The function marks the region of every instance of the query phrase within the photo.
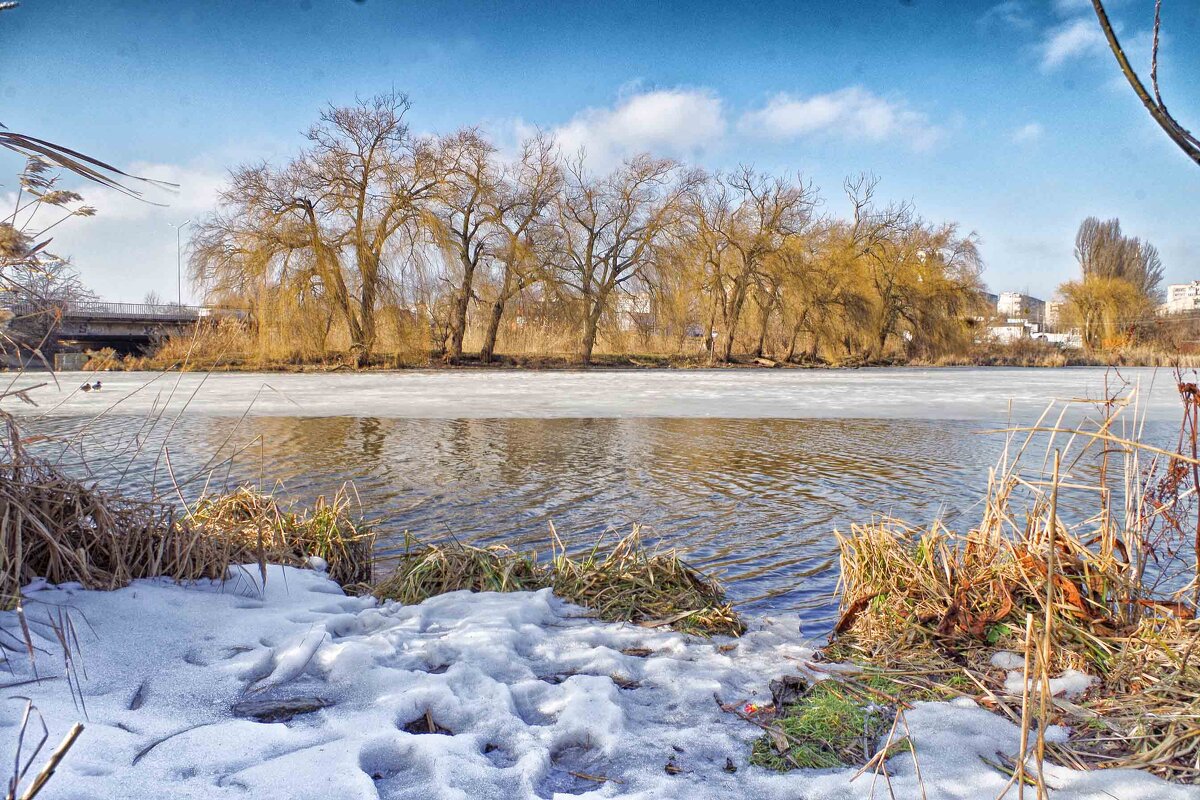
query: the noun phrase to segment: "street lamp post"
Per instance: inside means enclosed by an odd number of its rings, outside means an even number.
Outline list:
[[[182,307],[182,283],[181,232],[182,228],[193,222],[190,218],[181,223],[171,225],[176,229],[177,237],[177,305]]]

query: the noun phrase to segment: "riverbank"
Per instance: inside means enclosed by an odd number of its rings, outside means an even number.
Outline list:
[[[32,585],[24,603],[43,671],[35,684],[25,658],[10,659],[20,693],[34,700],[55,743],[76,719],[86,728],[41,797],[156,797],[423,798],[675,797],[858,798],[886,795],[885,779],[853,768],[779,773],[747,763],[760,729],[716,704],[770,703],[769,679],[780,674],[820,677],[828,667],[810,664],[811,652],[793,623],[763,621],[741,638],[707,640],[629,625],[597,622],[546,591],[505,594],[453,592],[411,606],[346,595],[318,571],[268,567],[264,586],[257,565],[247,565],[223,585],[207,581],[184,586],[146,579],[111,593]],[[906,713],[921,773],[907,752],[887,761],[894,796],[938,800],[996,797],[1009,778],[984,762],[1018,750],[1018,728],[968,701],[920,703]],[[1051,767],[1052,796],[1061,800],[1171,800],[1198,797],[1197,791],[1129,770],[1084,773]],[[69,614],[79,635],[72,677],[51,676],[63,650],[48,622]],[[0,712],[0,758],[10,759],[22,707],[6,702]],[[0,614],[4,632],[19,635],[11,611]]]
[[[327,357],[297,360],[276,360],[222,350],[214,353],[186,348],[179,342],[165,350],[140,356],[121,356],[110,350],[93,353],[85,364],[84,371],[249,371],[310,373],[421,369],[450,370],[525,370],[538,371],[606,369],[648,370],[735,369],[847,369],[909,366],[914,367],[964,366],[997,367],[1135,367],[1200,366],[1200,356],[1142,348],[1092,353],[1031,341],[1003,345],[984,345],[963,353],[950,353],[935,357],[905,357],[897,354],[874,358],[851,356],[838,359],[816,358],[783,358],[769,353],[764,355],[734,354],[728,361],[714,360],[705,352],[683,353],[596,353],[586,365],[577,355],[568,353],[497,355],[485,362],[475,353],[449,358],[433,353],[381,353],[365,364],[355,364],[346,353],[330,353]]]
[[[99,785],[125,796],[213,796],[287,786],[289,796],[473,797],[630,796],[869,797],[889,784],[897,797],[995,798],[1011,779],[1023,743],[1040,737],[1049,755],[1039,775],[1057,798],[1195,798],[1197,791],[1127,770],[1075,771],[1070,749],[1102,728],[1135,742],[1119,724],[1154,722],[1161,713],[1113,706],[1111,663],[1086,649],[1103,628],[1114,630],[1112,644],[1132,637],[1094,611],[1113,604],[1098,586],[1130,592],[1129,561],[1075,564],[1052,556],[1063,608],[1077,592],[1098,626],[1090,640],[1058,635],[1082,629],[1079,621],[1054,621],[1056,656],[1046,659],[1012,623],[1038,609],[1039,572],[1032,566],[998,590],[1025,552],[1034,566],[1045,556],[1044,528],[987,530],[986,521],[1020,517],[990,496],[979,536],[927,545],[929,539],[904,533],[866,561],[882,566],[883,592],[843,550],[843,613],[834,647],[818,651],[796,624],[759,618],[700,627],[712,640],[674,632],[724,602],[716,589],[675,560],[657,561],[632,545],[547,561],[503,548],[416,547],[391,579],[364,578],[356,551],[335,545],[366,535],[356,526],[317,513],[290,515],[259,496],[240,493],[192,509],[189,524],[177,526],[165,508],[147,516],[143,504],[117,503],[126,516],[95,510],[105,500],[37,474],[24,482],[37,497],[75,491],[82,501],[25,504],[36,512],[5,513],[6,531],[51,532],[57,547],[4,546],[4,552],[45,560],[13,573],[25,588],[22,612],[0,612],[0,641],[14,680],[39,709],[88,726],[76,749],[99,727],[102,751],[73,750],[59,770],[67,797]],[[997,481],[1039,487],[1031,513],[1053,520],[1056,506],[1036,502],[1056,486],[1035,463],[1023,476],[1009,457]],[[1154,581],[1123,602],[1143,620],[1172,617]],[[1137,456],[1141,445],[1066,429],[1071,442],[1109,441],[1104,457]],[[1136,497],[1169,500],[1155,474],[1134,464]],[[1144,553],[1146,538],[1135,514],[1118,533],[1127,553]],[[1160,686],[1176,683],[1185,670],[1146,660],[1139,669]],[[1100,432],[1121,430],[1112,408],[1156,409],[1110,395]],[[1151,752],[1140,766],[1178,777],[1174,754]],[[1033,705],[1023,670],[1051,690],[1041,711],[1023,713]],[[940,654],[933,680],[914,681],[915,664],[928,674],[928,653]],[[21,708],[0,718],[19,741]],[[1085,539],[1072,533],[1067,554],[1082,560]],[[699,600],[672,607],[653,598],[664,594]],[[158,552],[189,569],[156,568]],[[987,658],[959,660],[957,646],[983,652]],[[1098,496],[1073,475],[1065,488]],[[976,554],[967,566],[941,552]],[[173,386],[191,401],[202,387]],[[1129,751],[1099,753],[1105,766]],[[37,517],[47,508],[64,510],[62,517]],[[162,571],[184,581],[172,584],[155,578]],[[59,587],[30,579],[44,571]],[[1189,498],[1184,475],[1172,485]],[[874,663],[869,646],[891,661]],[[277,552],[293,566],[273,565]]]

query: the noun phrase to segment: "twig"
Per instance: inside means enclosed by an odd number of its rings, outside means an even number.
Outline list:
[[[84,727],[81,723],[75,723],[69,731],[64,739],[51,755],[47,763],[39,773],[25,793],[21,795],[21,800],[31,800],[42,790],[53,775],[57,767],[83,731]]]

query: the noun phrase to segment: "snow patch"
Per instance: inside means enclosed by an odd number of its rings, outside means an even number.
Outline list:
[[[52,744],[81,716],[57,667],[63,663],[47,619],[61,607],[78,616],[87,718],[85,731],[41,796],[48,800],[91,797],[154,798],[435,798],[614,798],[720,800],[739,797],[823,800],[872,797],[870,774],[851,782],[855,770],[768,772],[746,764],[758,729],[717,708],[714,694],[729,702],[768,702],[767,681],[799,670],[811,654],[793,623],[762,621],[743,639],[704,641],[668,631],[594,622],[547,591],[507,594],[453,592],[412,607],[344,596],[335,584],[313,571],[271,567],[264,588],[255,565],[227,582],[178,586],[162,580],[139,581],[117,592],[92,592],[73,587],[29,587],[26,608],[47,680],[12,690],[33,698],[48,722]],[[950,703],[919,703],[908,713],[928,799],[995,797],[1008,779],[980,761],[1018,748],[1017,727],[964,699]],[[1169,785],[1144,773],[1116,770],[1084,774],[1056,768],[1048,776],[1055,800],[1170,800],[1200,797],[1200,789]],[[903,753],[889,762],[893,794],[903,798],[921,797],[911,758]],[[0,763],[10,763],[22,702],[0,702]],[[32,678],[26,659],[9,657],[7,683]],[[0,612],[0,634],[16,633],[16,617]],[[668,760],[682,771],[667,773]]]
[[[1097,682],[1097,678],[1073,669],[1067,669],[1058,678],[1050,678],[1048,682],[1049,690],[1052,696],[1070,698],[1078,697],[1085,693],[1088,688]],[[1020,695],[1023,691],[1023,671],[1014,670],[1007,674],[1004,686],[1006,691],[1015,695]],[[1040,683],[1032,678],[1029,683],[1031,695],[1040,692]]]
[[[992,665],[998,668],[1008,670],[1014,670],[1023,669],[1025,662],[1024,656],[1010,651],[996,651],[992,656],[990,660]]]

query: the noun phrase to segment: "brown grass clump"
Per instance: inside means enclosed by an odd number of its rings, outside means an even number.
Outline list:
[[[477,547],[456,542],[424,546],[409,538],[405,552],[396,559],[395,572],[373,587],[374,595],[411,604],[448,591],[531,591],[549,587],[563,599],[594,611],[599,618],[610,621],[625,621],[649,627],[669,626],[698,635],[739,635],[745,628],[717,582],[685,563],[674,551],[661,552],[648,550],[642,542],[638,528],[618,541],[608,552],[601,554],[600,542],[582,557],[570,556],[556,537],[549,565],[541,564],[536,553],[521,553],[502,546]]]
[[[601,555],[598,544],[581,558],[571,557],[560,544],[552,563],[554,592],[562,598],[595,611],[600,618],[611,621],[628,621],[652,627],[670,625],[682,631],[704,635],[740,635],[745,627],[730,603],[725,601],[724,591],[717,581],[692,568],[673,550],[662,552],[649,550],[643,545],[639,528],[635,527],[631,533],[619,540],[608,553]]]
[[[840,616],[826,655],[910,676],[919,671],[970,679],[980,702],[1037,731],[1037,764],[1048,754],[1071,768],[1135,766],[1174,780],[1200,781],[1200,622],[1195,620],[1200,584],[1200,509],[1195,496],[1200,484],[1200,389],[1179,379],[1185,415],[1175,451],[1140,442],[1135,394],[1102,402],[1100,418],[1071,429],[1058,421],[1007,431],[1018,450],[1007,453],[993,475],[978,526],[956,533],[937,522],[922,530],[887,518],[837,536],[841,553]],[[1065,703],[1049,696],[1046,680],[1070,667],[1099,679],[1082,700]],[[991,656],[1000,649],[1022,653],[1033,688],[1015,697],[1004,688],[1005,670],[992,667]],[[1059,496],[1072,491],[1094,503],[1093,515],[1069,524],[1058,512]],[[1044,742],[1045,726],[1064,723],[1074,731],[1067,746]],[[1021,463],[1037,439],[1037,467]],[[1121,415],[1133,411],[1134,421],[1123,425]]]
[[[77,582],[90,589],[114,590],[135,579],[164,576],[176,580],[223,579],[231,565],[256,562],[299,565],[314,554],[327,560],[332,578],[346,584],[371,582],[372,533],[348,514],[349,500],[343,491],[330,502],[320,499],[312,510],[299,513],[280,509],[273,499],[242,488],[226,496],[204,498],[190,513],[181,515],[169,504],[132,500],[67,477],[51,465],[25,455],[14,429],[10,428],[6,462],[0,463],[0,608],[14,607],[20,599],[20,587],[39,576],[53,583]]]
[[[477,547],[456,542],[438,545],[423,545],[408,536],[404,553],[398,557],[394,572],[373,587],[372,593],[377,597],[412,605],[437,595],[460,590],[483,592],[535,591],[550,585],[548,570],[538,564],[536,554],[522,554],[503,546]]]
[[[372,583],[374,535],[349,513],[350,500],[345,491],[341,491],[330,501],[323,497],[318,498],[313,508],[298,512],[282,508],[274,497],[242,486],[231,493],[205,496],[189,510],[189,525],[205,537],[227,543],[235,563],[264,562],[301,566],[313,555],[327,561],[330,578],[346,587],[363,586]]]
[[[66,477],[44,463],[26,462],[0,464],[0,608],[12,608],[20,598],[20,587],[39,576],[56,583],[76,581],[91,589],[116,589],[139,577],[166,575],[185,580],[220,576],[214,565],[221,561],[224,548],[209,540],[186,535],[168,506],[111,496]]]
[[[841,552],[841,579],[846,588],[838,633],[858,632],[864,642],[883,648],[872,656],[886,657],[887,650],[901,644],[908,648],[962,632],[979,638],[988,635],[990,626],[1007,617],[1014,607],[1011,589],[1020,583],[1012,547],[974,532],[962,540],[936,522],[926,531],[916,530],[896,520],[886,519],[873,524],[852,526],[850,536],[835,533]],[[853,591],[853,600],[844,600]]]

